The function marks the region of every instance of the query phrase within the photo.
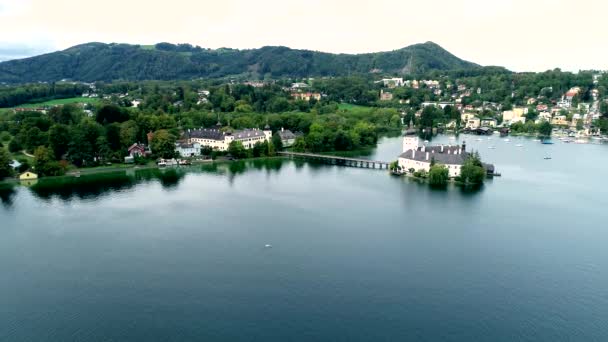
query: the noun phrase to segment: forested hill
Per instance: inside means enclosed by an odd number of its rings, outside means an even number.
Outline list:
[[[163,80],[203,78],[218,78],[228,76],[242,76],[250,79],[269,77],[298,77],[339,76],[370,73],[397,74],[421,73],[436,70],[464,70],[477,69],[478,65],[460,59],[434,43],[429,42],[387,52],[356,54],[335,54],[270,46],[250,50],[222,49],[211,50],[184,44],[175,45],[166,43],[160,43],[153,46],[118,44],[91,43],[80,45],[61,51],[24,59],[8,61],[0,63],[0,82],[19,83],[44,81],[49,82],[67,79],[79,81],[144,80]]]

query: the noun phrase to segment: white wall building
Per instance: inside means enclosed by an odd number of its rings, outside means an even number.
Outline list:
[[[268,126],[264,130],[256,129],[245,129],[229,133],[221,131],[219,127],[205,129],[203,128],[196,130],[190,130],[186,132],[186,136],[188,143],[199,143],[203,147],[209,147],[214,150],[223,151],[227,151],[229,146],[232,141],[240,141],[246,149],[252,148],[258,142],[270,141],[272,137],[272,132]]]
[[[192,142],[194,143],[176,143],[176,146],[175,151],[182,157],[188,157],[199,156],[201,153],[201,144],[197,142]]]

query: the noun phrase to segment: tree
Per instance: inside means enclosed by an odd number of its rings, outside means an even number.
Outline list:
[[[276,156],[276,151],[275,146],[272,141],[268,141],[267,144],[267,148],[266,155],[270,157],[272,157]]]
[[[306,146],[313,152],[319,152],[323,150],[324,149],[323,140],[323,135],[317,131],[312,131],[314,132],[309,133],[307,137],[306,138]]]
[[[10,157],[8,153],[4,148],[0,148],[0,180],[6,177],[12,176],[13,172],[13,170],[11,166],[10,165],[11,161]]]
[[[121,123],[129,120],[129,115],[126,111],[119,107],[115,105],[103,105],[98,111],[95,120],[99,123],[103,124],[107,124],[116,122]]]
[[[234,140],[229,144],[228,151],[232,156],[233,158],[240,159],[245,158],[249,155],[247,151],[243,145],[242,142]]]
[[[467,159],[461,169],[459,180],[466,185],[473,185],[482,184],[486,177],[486,170],[484,169],[480,160],[476,154],[473,154]]]
[[[543,121],[543,122],[539,124],[538,129],[539,134],[542,136],[549,137],[551,136],[553,127],[552,126],[548,121]]]
[[[37,173],[41,176],[59,176],[64,174],[65,170],[63,166],[58,162],[53,160],[53,156],[51,151],[47,148],[43,146],[39,146],[34,152],[34,167]]]
[[[46,133],[41,131],[38,127],[32,127],[27,131],[26,136],[26,147],[28,151],[32,151],[39,146],[43,146],[47,145],[48,141],[48,137]]]
[[[171,158],[175,157],[175,146],[176,138],[166,130],[160,130],[155,132],[152,140],[150,146],[152,152],[156,157],[165,158]]]
[[[22,146],[17,139],[12,139],[14,140],[11,140],[8,146],[9,151],[13,153],[15,153],[20,151],[24,148]]]
[[[61,124],[55,124],[50,128],[49,133],[49,146],[53,152],[55,159],[60,160],[68,151],[70,140],[70,132],[68,126]]]
[[[282,140],[278,132],[272,136],[272,143],[273,143],[276,150],[279,151],[283,149],[283,145]]]
[[[446,186],[448,182],[449,178],[449,172],[448,168],[444,165],[440,164],[436,164],[430,167],[428,179],[429,177],[429,185],[437,187]]]
[[[298,152],[305,152],[307,148],[307,146],[305,138],[301,136],[300,136],[296,138],[293,147],[293,151]]]

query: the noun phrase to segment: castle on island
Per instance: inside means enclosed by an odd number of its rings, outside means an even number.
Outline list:
[[[449,176],[453,178],[459,176],[462,167],[471,154],[466,149],[466,143],[464,142],[460,145],[437,145],[429,146],[421,144],[417,132],[413,127],[412,121],[409,127],[403,137],[403,144],[402,153],[398,159],[398,165],[403,170],[430,171],[431,163],[444,164],[449,171]],[[490,164],[483,164],[488,174],[493,174],[494,170],[494,166]]]

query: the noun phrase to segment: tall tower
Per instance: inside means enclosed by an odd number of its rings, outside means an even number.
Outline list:
[[[411,118],[409,125],[409,127],[406,131],[403,138],[403,151],[401,152],[405,152],[409,150],[417,150],[419,146],[419,138],[417,134],[417,132],[413,126],[413,122]]]

